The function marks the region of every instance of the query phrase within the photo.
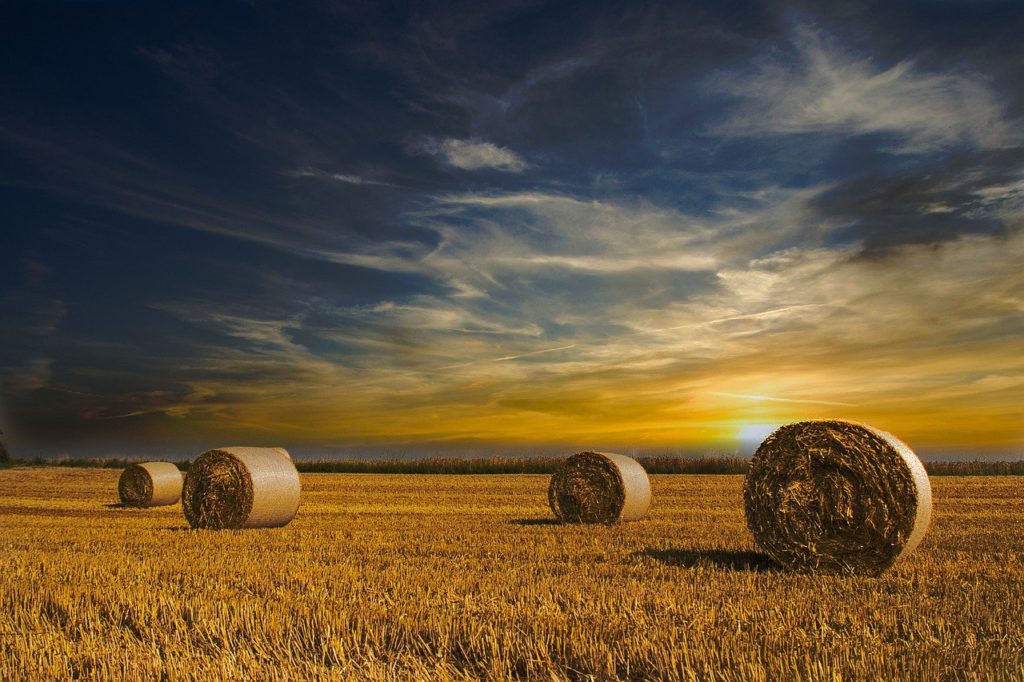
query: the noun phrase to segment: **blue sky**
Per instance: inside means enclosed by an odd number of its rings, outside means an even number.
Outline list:
[[[889,429],[926,453],[1017,457],[1024,437],[1024,276],[1024,85],[1024,8],[1017,2],[902,2],[898,3],[534,3],[234,3],[14,2],[0,9],[0,198],[5,209],[0,257],[0,422],[12,450],[28,453],[172,453],[231,442],[280,444],[311,452],[557,451],[593,447],[696,452],[736,448],[743,435],[787,420],[822,416],[855,418]]]

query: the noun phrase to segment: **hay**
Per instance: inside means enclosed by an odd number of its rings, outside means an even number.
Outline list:
[[[149,507],[176,504],[182,496],[182,474],[175,464],[167,462],[148,462],[139,464],[132,464],[125,468],[119,479],[118,490],[120,501],[123,506],[136,507]]]
[[[808,421],[781,427],[763,441],[754,456],[744,484],[744,501],[747,524],[757,544],[781,565],[798,571],[879,575],[918,545],[928,526],[931,507],[930,484],[922,463],[909,447],[891,435],[864,425],[841,421]]]
[[[291,456],[287,449],[280,447],[272,447],[268,448],[259,448],[274,452],[291,461]],[[253,448],[242,446],[233,446],[218,449],[223,450],[232,451],[241,450],[248,450]]]
[[[600,523],[609,524],[619,521],[631,521],[640,519],[646,514],[651,502],[651,490],[647,473],[639,463],[626,456],[609,453],[583,452],[569,457],[556,471],[552,477],[548,492],[549,503],[552,511],[559,520],[566,523]]]
[[[231,447],[208,451],[195,460],[186,476],[182,504],[186,519],[193,528],[223,529],[280,527],[289,524],[299,507],[301,486],[297,470],[284,448]]]

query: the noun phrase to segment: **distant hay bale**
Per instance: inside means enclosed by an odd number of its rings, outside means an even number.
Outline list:
[[[809,421],[782,426],[764,440],[754,455],[744,484],[744,499],[747,524],[758,545],[780,564],[797,571],[878,575],[914,550],[927,530],[931,509],[931,488],[925,469],[911,449],[892,435],[864,425],[842,421]]]
[[[297,511],[300,500],[301,486],[298,473],[286,450],[278,448],[231,447],[211,450],[198,457],[192,464],[185,480],[182,504],[186,519],[192,528],[224,529],[281,527],[289,523]]]
[[[649,479],[646,470],[634,459],[621,455],[609,453],[582,452],[567,458],[553,474],[549,487],[548,496],[551,510],[558,519],[567,523],[600,523],[609,524],[619,521],[631,521],[641,519],[648,511],[651,501],[651,492]]]
[[[121,505],[131,507],[150,507],[176,504],[181,498],[183,477],[177,466],[168,462],[149,462],[129,465],[123,470],[118,483],[118,491]]]

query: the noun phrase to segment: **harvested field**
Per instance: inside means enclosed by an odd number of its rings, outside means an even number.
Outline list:
[[[0,471],[0,548],[0,679],[205,679],[226,677],[284,679],[664,678],[668,679],[983,678],[1024,678],[1024,525],[1024,478],[1010,477],[933,478],[934,510],[931,528],[918,550],[878,578],[805,575],[780,571],[754,547],[745,525],[741,476],[651,476],[654,504],[642,521],[608,527],[561,525],[550,519],[546,475],[451,476],[304,474],[302,508],[286,528],[231,531],[191,531],[179,508],[113,509],[118,471],[22,468]]]

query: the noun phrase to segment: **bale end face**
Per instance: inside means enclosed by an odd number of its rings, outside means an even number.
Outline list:
[[[184,514],[191,527],[211,529],[241,528],[251,511],[253,502],[253,489],[251,477],[242,463],[232,456],[220,450],[214,450],[203,454],[192,464],[186,477],[182,500]]]
[[[134,507],[147,507],[152,497],[153,487],[151,478],[148,472],[140,466],[133,464],[125,468],[119,479],[118,490],[120,502],[123,506]]]

